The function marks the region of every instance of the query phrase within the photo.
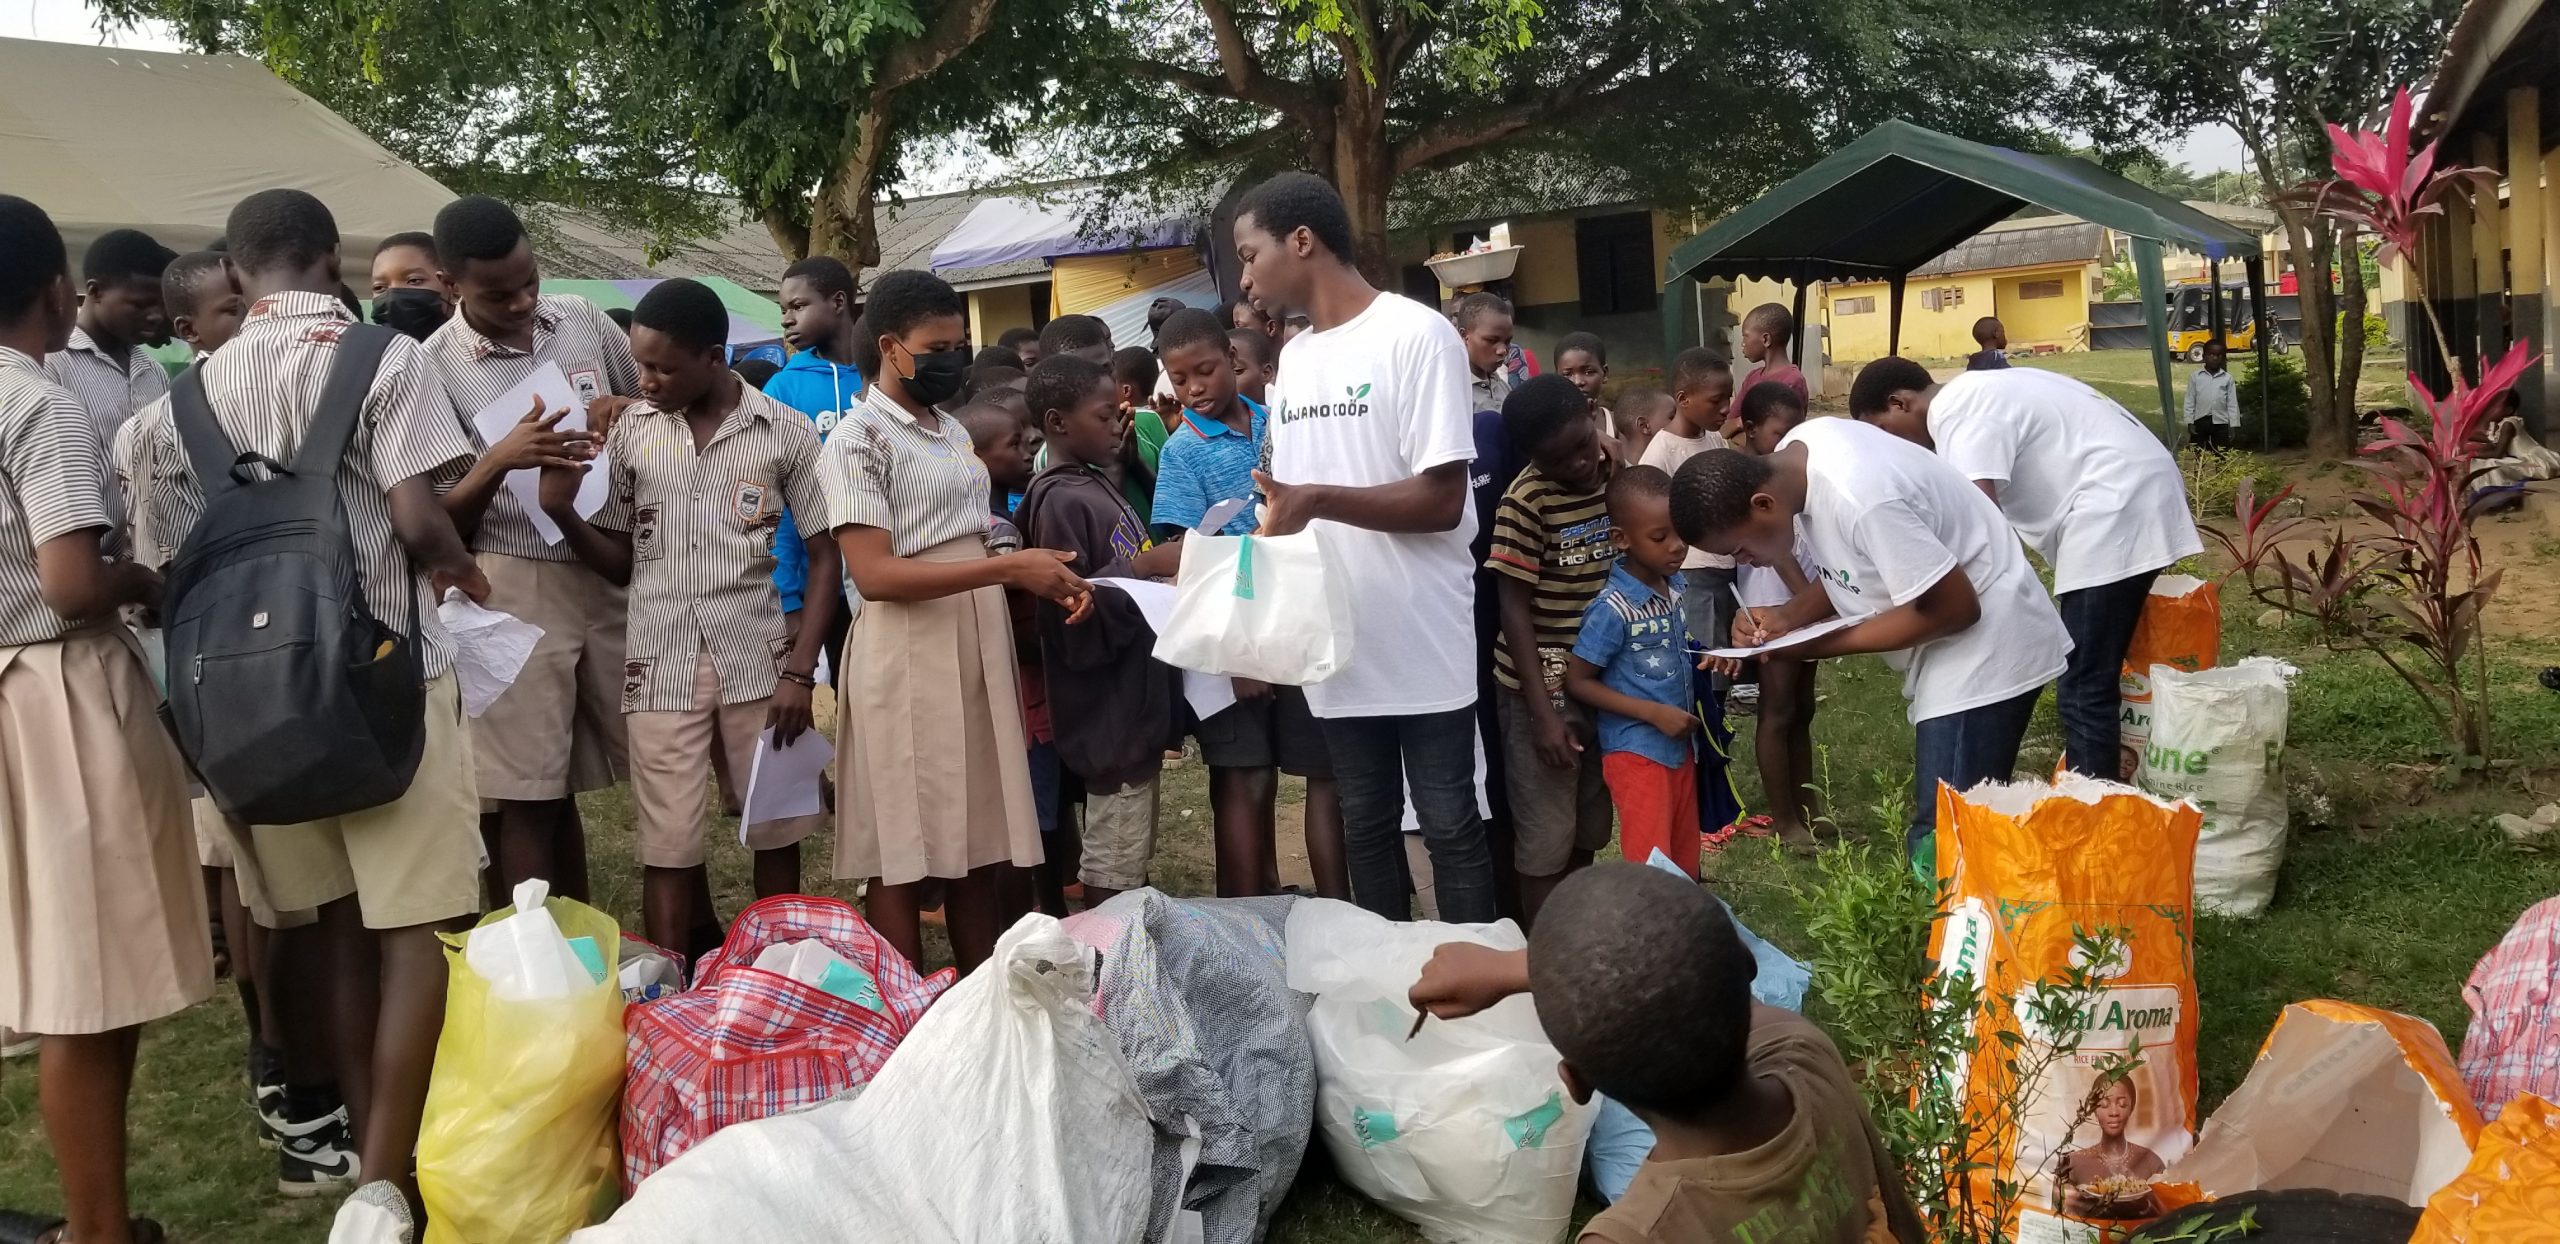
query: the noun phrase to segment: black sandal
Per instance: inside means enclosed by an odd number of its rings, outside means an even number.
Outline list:
[[[0,1210],[0,1244],[59,1244],[59,1232],[67,1227],[67,1221],[62,1218],[13,1210]]]

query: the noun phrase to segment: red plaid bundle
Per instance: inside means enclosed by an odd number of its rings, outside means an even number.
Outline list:
[[[2527,1092],[2549,1099],[2560,1096],[2560,1025],[2553,1022],[2560,1014],[2560,898],[2551,898],[2527,908],[2499,943],[2479,959],[2463,991],[2472,1017],[2461,1048],[2460,1074],[2484,1118],[2497,1118],[2508,1102]]]
[[[927,979],[875,933],[851,905],[832,899],[788,896],[762,900],[738,915],[720,951],[706,957],[692,989],[627,1011],[626,1028],[629,1069],[622,1110],[623,1191],[626,1196],[647,1176],[721,1128],[815,1104],[873,1076],[935,999],[957,979],[948,968]],[[872,974],[884,1008],[878,1011],[750,965],[768,945],[814,938]]]

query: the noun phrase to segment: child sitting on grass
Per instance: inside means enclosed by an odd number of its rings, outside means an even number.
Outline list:
[[[1545,1033],[1560,1055],[1559,1075],[1578,1102],[1600,1092],[1627,1107],[1653,1130],[1657,1143],[1619,1201],[1584,1225],[1579,1244],[1685,1244],[1713,1240],[1788,1240],[1827,1244],[1920,1243],[1927,1233],[1837,1050],[1821,1030],[1796,1014],[1754,1003],[1749,990],[1757,968],[1729,916],[1699,887],[1654,868],[1609,862],[1581,871],[1557,887],[1526,951],[1499,951],[1462,940],[1439,947],[1409,995],[1414,1007],[1445,1019],[1475,1014],[1516,993],[1530,992]]]
[[[1691,737],[1701,722],[1694,714],[1686,629],[1679,608],[1680,564],[1686,551],[1669,518],[1669,476],[1653,468],[1638,466],[1622,469],[1606,489],[1608,515],[1619,557],[1603,592],[1586,607],[1564,682],[1569,696],[1595,711],[1604,778],[1618,813],[1620,846],[1625,859],[1642,863],[1657,848],[1694,878],[1701,850]],[[1721,849],[1722,835],[1705,849]]]

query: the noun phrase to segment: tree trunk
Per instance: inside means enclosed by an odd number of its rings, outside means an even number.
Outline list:
[[[2336,350],[2337,360],[2333,405],[2335,418],[2344,431],[2348,449],[2352,451],[2358,420],[2358,388],[2365,350],[2364,320],[2366,297],[2360,235],[2354,223],[2341,222],[2337,225],[2340,284],[2338,307],[2343,319]]]
[[[837,169],[820,189],[813,204],[808,253],[832,255],[843,262],[858,280],[865,269],[880,262],[873,203],[880,171],[889,148],[892,102],[887,91],[874,94],[870,106],[855,119],[853,141]]]
[[[1356,265],[1374,286],[1389,287],[1388,201],[1395,177],[1392,149],[1385,137],[1386,94],[1382,86],[1370,84],[1357,72],[1345,74],[1342,100],[1335,111],[1332,150],[1333,181],[1347,204],[1351,221]]]
[[[2301,314],[2303,360],[2308,390],[2308,449],[2315,458],[2334,459],[2347,457],[2352,447],[2352,423],[2340,427],[2335,420],[2333,349],[2334,339],[2334,301],[2329,285],[2334,238],[2325,221],[2305,207],[2279,207],[2295,262]]]
[[[787,260],[795,263],[809,255],[812,227],[795,219],[778,209],[768,209],[763,216],[763,221],[779,253]]]

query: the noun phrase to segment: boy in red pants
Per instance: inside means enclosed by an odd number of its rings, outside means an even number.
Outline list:
[[[1621,469],[1606,488],[1606,504],[1620,556],[1603,591],[1587,606],[1566,673],[1566,694],[1595,712],[1604,778],[1618,813],[1620,842],[1624,858],[1641,863],[1658,847],[1690,877],[1698,874],[1701,844],[1692,736],[1702,722],[1694,713],[1686,627],[1679,601],[1682,585],[1679,567],[1688,549],[1670,522],[1669,477],[1658,469],[1640,466]]]

